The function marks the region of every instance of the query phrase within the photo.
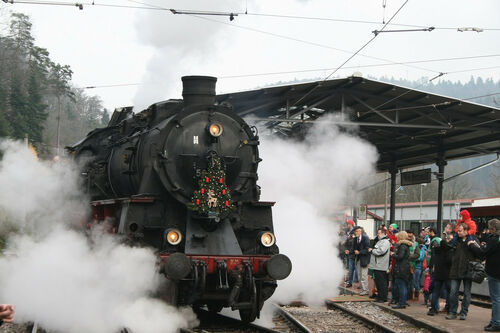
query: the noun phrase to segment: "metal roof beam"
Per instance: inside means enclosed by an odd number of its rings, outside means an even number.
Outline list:
[[[270,101],[270,102],[258,105],[242,111],[237,112],[238,115],[240,116],[244,116],[251,113],[255,112],[264,108],[269,107],[273,105],[277,105],[278,107],[281,103],[281,100],[278,100],[278,102],[276,101]]]
[[[468,148],[479,145],[494,141],[500,140],[500,133],[495,133],[472,139],[469,139],[457,142],[449,143],[443,143],[443,151],[448,151],[452,150]],[[425,149],[404,153],[397,155],[397,159],[403,159],[414,158],[420,156],[424,156],[438,153],[438,149],[431,149],[433,150]]]
[[[390,118],[379,111],[375,109],[364,101],[353,94],[349,94],[349,96],[350,96],[359,103],[366,107],[371,111],[375,113],[384,119],[388,121],[393,124],[396,122]]]
[[[361,122],[340,121],[329,121],[326,123],[330,123],[345,126],[357,126],[380,127],[407,128],[412,128],[435,129],[450,129],[450,127],[445,126],[423,125],[409,124],[393,123],[395,124],[387,123]],[[252,117],[247,119],[249,120],[258,121],[277,122],[310,123],[316,121],[314,120],[288,119],[282,118],[266,118]]]

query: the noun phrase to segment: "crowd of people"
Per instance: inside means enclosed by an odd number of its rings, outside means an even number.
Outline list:
[[[473,280],[480,283],[486,276],[492,305],[491,321],[484,327],[484,331],[500,332],[500,221],[496,219],[488,220],[488,228],[477,234],[477,227],[467,210],[461,210],[461,218],[455,223],[448,223],[441,234],[432,227],[422,228],[418,236],[409,230],[399,230],[398,224],[382,225],[378,228],[376,237],[371,241],[361,227],[355,225],[354,221],[348,220],[346,226],[342,253],[348,273],[346,280],[346,287],[351,287],[354,281],[360,283],[361,295],[369,295],[368,282],[369,274],[373,277],[375,285],[370,296],[380,303],[388,302],[394,309],[405,309],[408,305],[407,300],[416,299],[423,293],[424,305],[428,306],[428,316],[434,316],[442,312],[446,313],[445,318],[449,320],[457,319],[466,320],[471,299],[471,288]],[[459,292],[461,285],[464,290],[459,312]],[[440,299],[446,299],[444,309],[440,309]],[[392,295],[389,299],[389,289]]]

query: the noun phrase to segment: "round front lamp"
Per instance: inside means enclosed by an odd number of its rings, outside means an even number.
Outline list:
[[[217,123],[212,123],[209,127],[209,133],[214,137],[218,137],[222,134],[223,130],[223,128],[221,124]]]
[[[178,245],[182,240],[182,235],[180,231],[176,229],[171,229],[167,231],[166,238],[169,244],[174,245]]]
[[[269,232],[262,232],[260,236],[260,241],[262,245],[266,247],[270,247],[274,245],[275,243],[275,237],[273,233]]]

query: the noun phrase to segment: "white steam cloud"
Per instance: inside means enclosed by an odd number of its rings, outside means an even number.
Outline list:
[[[54,163],[38,161],[30,150],[18,143],[0,142],[0,150],[4,154],[0,164],[0,221],[4,230],[13,232],[3,256],[0,260],[0,300],[16,305],[16,322],[36,321],[48,330],[55,332],[80,333],[86,332],[101,333],[113,333],[126,326],[135,332],[148,333],[176,332],[179,327],[192,326],[197,319],[190,309],[178,310],[152,297],[162,281],[156,271],[156,257],[152,249],[134,248],[120,244],[118,238],[98,230],[89,238],[75,227],[85,220],[87,201],[79,191],[77,172],[69,162]]]
[[[219,33],[223,25],[212,22],[213,17],[194,15],[172,14],[168,11],[143,11],[138,16],[136,23],[137,35],[139,40],[146,45],[154,48],[154,54],[148,61],[145,74],[133,100],[135,111],[139,111],[156,102],[177,96],[180,99],[181,85],[179,77],[192,74],[204,75],[210,73],[192,73],[191,67],[201,65],[208,69],[214,66],[217,60],[215,56],[217,50],[224,49],[230,43],[226,36],[221,40]],[[222,0],[206,2],[198,0],[189,2],[189,4],[181,0],[169,1],[167,5],[164,1],[152,0],[147,3],[158,7],[188,10],[225,11],[229,8],[234,8],[234,2],[227,0]]]
[[[355,204],[357,188],[375,174],[375,164],[378,157],[375,147],[358,137],[354,133],[341,130],[335,125],[333,117],[325,117],[314,125],[306,139],[301,142],[278,139],[270,139],[261,135],[260,154],[263,160],[259,167],[259,182],[262,187],[262,200],[271,200],[277,202],[273,210],[274,227],[280,252],[289,256],[293,264],[292,274],[286,279],[279,282],[277,290],[273,298],[281,302],[301,299],[308,303],[316,303],[337,293],[337,287],[343,277],[342,263],[338,256],[337,244],[339,227],[332,219],[333,214],[347,204]]]

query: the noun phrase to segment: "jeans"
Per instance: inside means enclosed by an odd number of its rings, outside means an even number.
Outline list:
[[[392,297],[391,295],[392,300],[397,301],[398,301],[399,297],[399,293],[397,284],[396,283],[396,279],[393,277],[391,281],[391,291]]]
[[[464,295],[462,301],[460,314],[467,315],[469,304],[470,306],[472,280],[462,279],[456,280],[450,280],[450,296],[449,294],[450,305],[449,312],[453,314],[457,314],[458,304],[458,299],[460,283],[463,282],[464,290]]]
[[[383,301],[387,301],[388,287],[388,275],[386,271],[374,270],[375,283],[377,290],[377,300]]]
[[[359,259],[357,265],[358,272],[358,276],[360,283],[362,291],[363,292],[368,292],[368,266],[364,267],[361,267]]]
[[[419,292],[421,288],[420,284],[422,269],[417,267],[415,267],[413,277],[413,287],[417,293],[418,292]]]
[[[492,303],[492,314],[490,324],[493,326],[500,326],[500,280],[488,275],[488,283],[490,296]]]
[[[358,280],[357,271],[357,264],[356,266],[355,261],[353,258],[349,258],[348,260],[349,274],[349,278],[348,283],[351,284],[352,284],[354,280]]]
[[[398,300],[398,304],[402,306],[405,306],[407,301],[407,281],[399,278],[397,278],[395,279],[398,290],[399,299]]]
[[[437,311],[439,311],[439,301],[441,294],[443,287],[446,291],[447,296],[446,298],[448,304],[448,297],[450,289],[450,284],[448,280],[434,280],[433,283],[434,283],[433,288],[431,300],[431,307]]]

